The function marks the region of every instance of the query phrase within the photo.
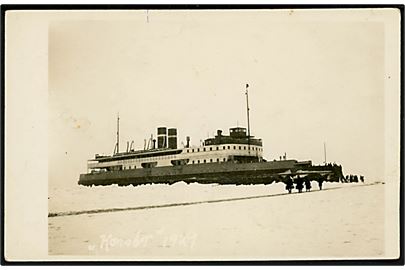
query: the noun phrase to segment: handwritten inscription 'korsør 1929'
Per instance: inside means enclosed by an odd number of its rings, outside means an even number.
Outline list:
[[[145,248],[149,246],[157,246],[166,248],[170,248],[174,247],[179,248],[188,248],[192,249],[194,247],[197,237],[197,233],[180,233],[182,234],[175,233],[167,234],[163,233],[163,230],[159,230],[152,234],[143,233],[138,230],[132,238],[122,238],[114,236],[111,234],[106,234],[100,235],[100,242],[97,244],[89,244],[87,249],[91,252],[100,251],[109,252],[115,249]]]

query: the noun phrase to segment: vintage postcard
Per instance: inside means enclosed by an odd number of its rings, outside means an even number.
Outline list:
[[[401,9],[395,7],[379,8],[253,8],[143,8],[132,9],[10,10],[5,11],[5,184],[5,259],[10,262],[25,261],[254,261],[398,260],[400,256],[400,92]]]

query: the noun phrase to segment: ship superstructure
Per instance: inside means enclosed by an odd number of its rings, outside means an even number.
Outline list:
[[[96,155],[95,158],[88,161],[88,173],[94,173],[106,171],[128,170],[169,166],[191,165],[195,164],[212,163],[220,163],[227,162],[236,163],[259,162],[263,162],[263,151],[261,139],[257,139],[252,136],[248,137],[246,128],[240,127],[230,128],[229,135],[223,135],[221,130],[218,130],[216,136],[212,138],[205,139],[201,146],[190,146],[190,139],[188,136],[186,145],[182,148],[177,148],[177,129],[173,128],[159,127],[157,130],[157,146],[155,147],[156,140],[152,140],[152,145],[151,149],[136,151],[132,150],[122,153],[117,153],[111,156],[102,156]]]

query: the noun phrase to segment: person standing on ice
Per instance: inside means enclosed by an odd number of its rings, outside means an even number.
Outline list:
[[[308,177],[307,179],[306,177],[305,182],[306,192],[309,192],[311,189],[311,183]]]
[[[292,176],[288,176],[286,182],[286,190],[288,190],[288,193],[291,193],[293,188],[293,181],[291,177]]]
[[[322,190],[323,181],[325,181],[323,179],[319,179],[318,182],[319,189]]]
[[[297,189],[299,193],[301,193],[303,188],[303,180],[299,177],[301,176],[297,176],[296,183],[296,189]]]

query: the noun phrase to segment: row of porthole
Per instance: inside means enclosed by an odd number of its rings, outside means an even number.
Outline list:
[[[258,147],[252,147],[252,150],[255,151],[261,151],[262,149]],[[191,150],[191,152],[195,152],[195,149],[187,149],[187,153],[190,153],[190,151]],[[209,147],[209,150],[209,151],[213,151],[214,150],[212,149],[216,147]],[[247,147],[245,146],[243,146],[243,150],[247,150]],[[208,147],[204,147],[203,150],[205,152]],[[231,146],[227,146],[227,149],[230,150],[231,148]],[[226,146],[223,146],[222,149],[225,150],[226,150]],[[221,147],[217,146],[216,149],[216,150],[220,150],[219,148]],[[235,150],[237,149],[236,146],[233,146],[234,151]],[[239,150],[242,150],[242,146],[239,146]],[[197,152],[200,152],[200,148],[197,148]]]
[[[205,159],[203,160],[192,160],[192,164],[196,164],[196,163],[198,164],[203,163],[207,163],[207,160]],[[220,162],[220,159],[218,158],[217,157],[216,162],[219,162]],[[225,161],[228,159],[224,158],[222,160],[223,162],[227,162]],[[209,162],[215,162],[215,161],[212,160],[214,159],[210,159]]]
[[[166,155],[168,156],[163,156],[149,157],[137,158],[137,161],[140,162],[144,162],[160,160],[174,159],[177,156],[175,155]],[[131,161],[127,161],[127,163],[124,162],[124,164],[128,164],[129,163],[132,161],[130,160]]]
[[[192,160],[192,164],[208,163],[207,162],[207,160],[205,159],[203,160]],[[124,170],[128,169],[132,169],[136,169],[136,166],[133,166],[134,167],[130,166],[126,167],[124,165]],[[212,159],[209,160],[210,163],[215,162],[214,160]],[[223,158],[222,161],[225,162],[228,160],[225,158]],[[216,162],[221,162],[220,161],[219,157],[218,159],[217,157]]]

